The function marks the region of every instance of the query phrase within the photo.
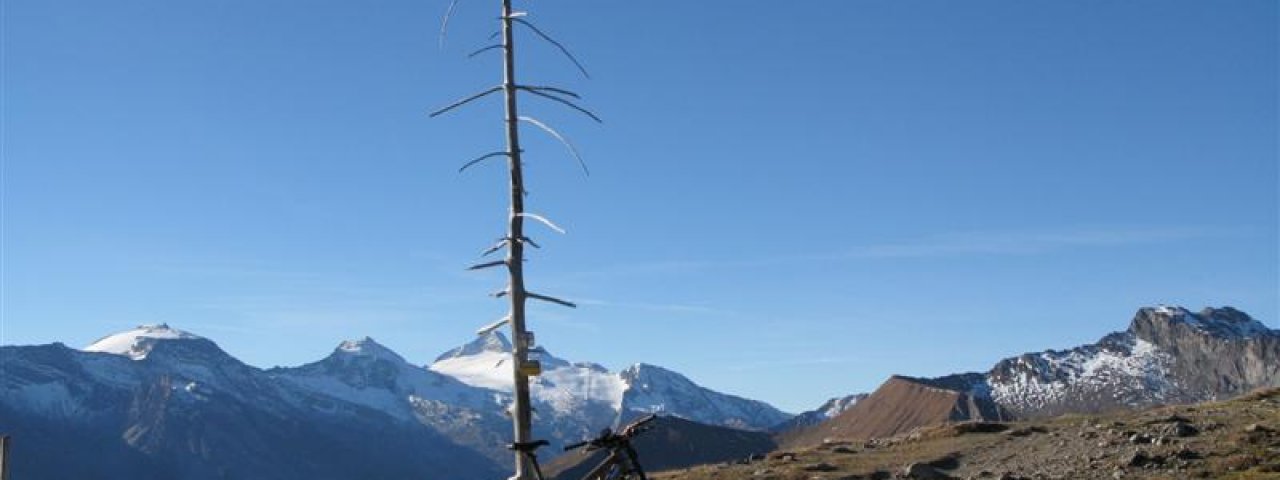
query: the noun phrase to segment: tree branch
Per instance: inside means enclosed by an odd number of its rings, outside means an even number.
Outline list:
[[[603,123],[603,121],[596,115],[590,111],[568,100],[536,90],[525,87],[517,87],[517,89],[558,102],[576,110],[586,115],[598,123]]]
[[[548,91],[568,96],[575,99],[581,99],[581,96],[571,91],[555,87],[545,86],[522,85],[518,88],[544,91]]]
[[[507,315],[496,321],[477,330],[476,333],[477,335],[482,336],[486,335],[501,327],[510,321],[510,315]]]
[[[506,265],[506,260],[499,260],[473,265],[467,268],[468,271],[474,270],[478,270],[495,267],[499,266]]]
[[[553,297],[538,294],[530,292],[527,294],[529,298],[535,299],[543,301],[557,304],[571,308],[575,308],[578,306],[574,303]]]
[[[520,115],[519,120],[535,125],[561,142],[570,152],[580,165],[585,175],[590,176],[587,166],[575,147],[563,136],[553,129],[535,118]]]
[[[512,18],[512,21],[526,26],[539,36],[559,49],[579,70],[586,78],[590,78],[590,75],[585,68],[569,50],[565,46],[548,35],[535,26],[530,22],[521,18]]]
[[[484,257],[496,252],[509,244],[509,239],[505,238],[500,239],[496,244],[490,247],[481,253],[481,257]]]
[[[556,225],[546,218],[540,215],[526,212],[522,212],[517,214],[517,216],[531,218],[540,222],[555,231],[562,234],[566,234],[565,230]]]
[[[483,97],[503,90],[503,86],[496,86],[489,89],[458,101],[429,114],[429,117],[435,117]]]
[[[504,45],[498,44],[493,44],[495,45],[490,45],[474,51],[467,55],[467,58],[472,58],[484,52],[491,50],[500,49],[504,48]]]
[[[511,156],[508,152],[503,151],[501,152],[493,152],[482,156],[472,160],[468,162],[458,169],[459,173],[461,173],[466,169],[474,165],[475,164],[487,159],[500,156]]]
[[[439,34],[439,48],[443,50],[445,42],[448,24],[460,0],[451,0],[447,10],[443,18]]]

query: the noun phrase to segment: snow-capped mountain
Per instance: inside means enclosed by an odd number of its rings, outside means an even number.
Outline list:
[[[591,433],[602,427],[624,422],[637,415],[655,413],[675,416],[702,423],[751,430],[764,430],[792,417],[765,403],[712,391],[696,384],[682,375],[656,366],[641,363],[635,364],[619,372],[611,372],[600,365],[584,362],[568,362],[540,348],[538,355],[544,373],[531,379],[531,394],[539,415],[561,418],[573,418],[595,424],[582,433]],[[468,344],[441,355],[429,368],[477,387],[498,389],[509,392],[512,384],[509,360],[511,344],[500,332],[492,332]]]
[[[189,340],[196,341],[205,339],[190,333],[172,328],[165,324],[156,325],[142,325],[134,329],[118,333],[104,337],[84,348],[82,351],[110,353],[125,356],[135,360],[144,360],[158,342],[165,340]]]
[[[913,379],[918,383],[964,395],[979,404],[990,405],[997,415],[1025,418],[1146,407],[1162,404],[1192,403],[1233,397],[1257,388],[1280,386],[1280,331],[1272,330],[1242,312],[1229,307],[1193,312],[1181,307],[1159,306],[1139,309],[1127,330],[1108,334],[1096,343],[1067,349],[1029,353],[1001,360],[987,373],[966,373],[931,379]],[[808,411],[777,429],[781,431],[804,431],[803,419],[820,416]],[[842,416],[882,417],[887,413],[863,408],[850,410]],[[865,419],[846,419],[845,423],[866,423]]]
[[[435,430],[407,424],[388,412],[300,388],[232,358],[210,340],[163,325],[152,325],[107,337],[80,351],[59,344],[0,348],[0,430],[13,436],[12,469],[14,478],[161,478],[190,479],[403,478],[442,474],[452,478],[495,478],[504,470],[468,447],[464,448]]]
[[[771,430],[777,432],[784,432],[818,424],[834,417],[848,410],[870,395],[867,393],[860,393],[839,397],[835,397],[828,400],[817,408],[813,410],[803,412],[786,421],[774,426]]]
[[[429,368],[415,365],[370,338],[341,342],[327,358],[297,367],[262,370],[240,362],[203,337],[161,324],[144,326],[107,336],[78,351],[59,344],[0,348],[0,431],[14,435],[15,478],[370,478],[498,478],[507,467],[511,426],[507,410],[511,402],[510,343],[500,333],[489,334],[440,356]],[[766,404],[706,390],[674,372],[639,364],[616,374],[592,363],[570,363],[543,352],[544,374],[533,380],[536,437],[552,442],[541,457],[553,458],[563,444],[580,440],[641,412],[657,411],[701,422],[761,430],[789,417]],[[58,460],[71,448],[84,463]]]
[[[1030,353],[999,361],[977,388],[987,390],[995,401],[1014,415],[1023,417],[1150,406],[1165,403],[1186,403],[1220,399],[1244,393],[1255,388],[1280,385],[1280,331],[1272,330],[1244,313],[1229,307],[1192,312],[1182,307],[1159,306],[1140,309],[1127,330],[1107,335],[1095,344],[1065,350]]]
[[[319,361],[293,368],[277,368],[267,371],[272,377],[319,398],[326,398],[363,406],[391,415],[405,424],[425,426],[444,435],[458,444],[479,452],[495,462],[507,459],[511,454],[502,447],[509,441],[510,421],[502,412],[510,401],[509,395],[498,391],[470,386],[451,377],[412,365],[395,352],[367,337],[340,343],[329,356]]]

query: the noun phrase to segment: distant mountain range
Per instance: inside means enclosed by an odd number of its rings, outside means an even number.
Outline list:
[[[771,430],[775,432],[787,432],[819,424],[832,418],[857,405],[857,403],[869,397],[869,393],[859,393],[840,397],[831,398],[815,409],[803,412],[782,423],[774,426]]]
[[[512,456],[503,446],[510,440],[511,423],[505,413],[510,403],[510,344],[501,333],[492,333],[444,354],[428,367],[416,366],[370,338],[342,342],[328,357],[299,367],[262,370],[237,361],[209,340],[165,325],[149,325],[110,335],[79,351],[60,344],[0,347],[0,432],[13,435],[14,478],[164,478],[187,479],[240,478],[270,479],[387,478],[499,478]],[[645,413],[659,413],[715,426],[763,431],[792,417],[767,404],[711,391],[672,371],[641,363],[615,373],[595,364],[569,362],[542,351],[543,374],[532,381],[536,437],[551,441],[542,458],[554,457],[562,446]]]
[[[1280,386],[1280,331],[1272,330],[1242,312],[1229,307],[1193,312],[1181,307],[1159,306],[1139,309],[1127,330],[1107,335],[1096,343],[1068,349],[1029,353],[999,361],[989,372],[958,374],[929,379],[895,376],[850,407],[820,422],[802,425],[800,419],[815,417],[815,412],[802,413],[790,422],[796,427],[783,430],[782,439],[789,445],[818,443],[829,437],[861,439],[890,436],[922,426],[952,421],[1026,419],[1073,413],[1092,413],[1226,399],[1259,388]]]
[[[298,367],[259,369],[233,358],[208,339],[164,325],[150,325],[110,335],[79,351],[61,344],[0,347],[0,433],[13,435],[13,476],[19,479],[107,478],[254,479],[502,478],[512,456],[503,446],[510,440],[510,342],[499,333],[491,333],[442,354],[428,365],[416,365],[369,338],[341,342],[328,357]],[[817,443],[828,437],[865,438],[892,436],[923,425],[975,419],[999,420],[1134,408],[1226,398],[1260,387],[1280,386],[1280,333],[1229,307],[1192,312],[1176,306],[1140,309],[1127,330],[1107,335],[1098,342],[1066,350],[1030,353],[998,361],[990,371],[928,379],[894,376],[874,392],[831,399],[815,410],[792,416],[758,401],[711,391],[672,371],[641,362],[615,373],[593,363],[567,361],[539,349],[544,372],[532,382],[536,437],[552,442],[539,456],[564,473],[592,462],[590,458],[555,458],[561,447],[650,412],[669,417],[643,438],[646,465],[674,467],[743,457],[780,444]]]

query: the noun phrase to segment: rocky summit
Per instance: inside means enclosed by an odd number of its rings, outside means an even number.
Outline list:
[[[1099,412],[1164,404],[1188,403],[1228,398],[1259,388],[1280,386],[1280,331],[1273,330],[1234,308],[1207,308],[1197,313],[1181,307],[1160,306],[1139,309],[1126,331],[1109,334],[1096,343],[1065,350],[1030,353],[1000,361],[975,388],[988,390],[994,401],[1017,417],[1050,416],[1073,412]]]
[[[1096,343],[1063,350],[1048,350],[1000,360],[989,372],[959,374],[929,379],[895,376],[856,406],[817,424],[785,431],[781,436],[787,444],[812,444],[830,437],[861,439],[892,436],[920,426],[967,420],[996,420],[1042,418],[1071,413],[1097,413],[1172,404],[1183,404],[1231,398],[1259,388],[1280,387],[1280,331],[1273,330],[1232,307],[1208,308],[1196,313],[1181,307],[1158,306],[1138,309],[1128,329],[1106,335]]]

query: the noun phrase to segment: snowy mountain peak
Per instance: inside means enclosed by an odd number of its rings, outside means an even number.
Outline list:
[[[502,332],[494,331],[487,334],[480,336],[474,340],[460,347],[448,351],[437,357],[436,362],[454,358],[467,357],[494,353],[503,354],[509,354],[512,349],[512,344]]]
[[[619,372],[620,377],[629,383],[641,383],[653,380],[664,380],[669,379],[684,383],[693,383],[679,373],[655,365],[644,363],[635,363]]]
[[[333,354],[344,355],[350,355],[362,357],[369,357],[391,361],[395,363],[407,363],[400,355],[388,348],[380,344],[370,337],[367,336],[357,340],[348,340],[341,342],[335,350]]]
[[[143,360],[150,353],[156,344],[161,341],[180,340],[205,340],[204,338],[169,326],[164,323],[159,324],[141,325],[133,329],[104,337],[82,349],[87,352],[94,352],[107,353],[126,356],[134,360]]]
[[[658,367],[641,362],[639,362],[631,365],[621,371],[622,374],[632,376],[640,374],[642,371],[650,369],[656,369],[660,371],[664,369]]]
[[[1147,307],[1139,310],[1130,328],[1133,332],[1145,337],[1153,336],[1155,331],[1165,330],[1176,325],[1188,327],[1199,333],[1219,338],[1234,339],[1245,339],[1260,336],[1271,336],[1280,334],[1245,313],[1230,307],[1214,308],[1206,308],[1197,314],[1180,306],[1171,306],[1161,305],[1154,307]]]

